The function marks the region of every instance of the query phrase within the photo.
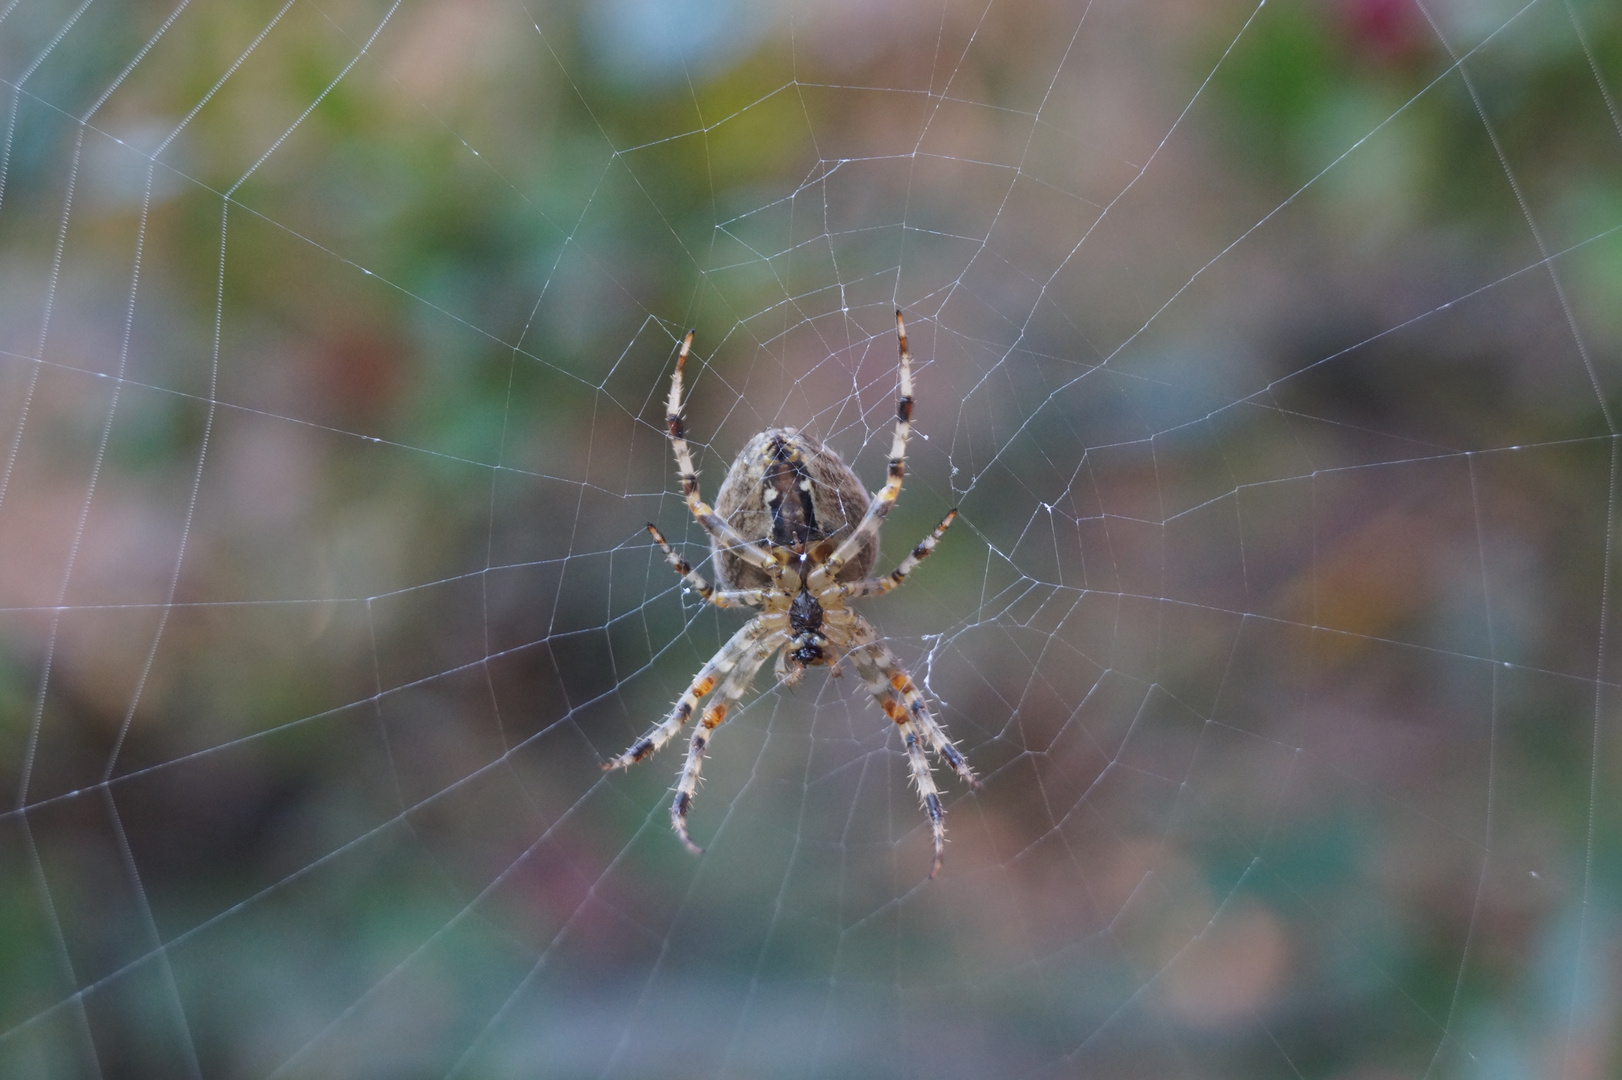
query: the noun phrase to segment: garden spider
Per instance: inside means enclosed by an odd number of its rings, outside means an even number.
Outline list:
[[[659,750],[682,730],[701,699],[719,687],[692,737],[671,808],[672,827],[690,852],[701,854],[686,825],[708,739],[774,652],[778,682],[792,686],[810,665],[835,665],[846,657],[887,715],[902,731],[911,777],[932,827],[934,854],[931,878],[941,869],[944,841],[943,808],[925,751],[933,751],[973,790],[981,782],[934,717],[923,694],[866,620],[846,605],[848,600],[885,594],[901,584],[934,547],[958,513],[955,508],[887,576],[869,578],[877,557],[880,526],[900,493],[913,402],[909,352],[902,313],[898,310],[899,388],[896,425],[886,485],[870,499],[857,477],[835,452],[810,435],[791,428],[771,428],[753,437],[729,468],[713,510],[703,501],[682,426],[682,370],[694,336],[690,330],[681,345],[668,398],[666,420],[688,508],[710,537],[717,581],[714,588],[673,550],[654,524],[646,526],[672,567],[705,600],[722,608],[749,607],[760,610],[702,668],[666,718],[602,769],[624,769]]]

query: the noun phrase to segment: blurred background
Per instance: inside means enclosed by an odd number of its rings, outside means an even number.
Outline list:
[[[1024,3],[430,0],[10,0],[0,14],[0,842],[0,1074],[9,1077],[1622,1077],[1622,749],[1616,500],[1622,473],[1622,8],[1594,0],[1113,0]],[[774,423],[814,431],[879,487],[895,414],[894,308],[907,311],[919,391],[905,492],[884,530],[886,569],[954,505],[962,517],[902,590],[863,605],[987,782],[977,795],[942,773],[951,844],[938,879],[898,738],[856,680],[815,671],[791,689],[765,675],[710,747],[689,857],[667,829],[681,744],[612,777],[598,767],[656,721],[743,617],[702,607],[647,542],[652,520],[698,564],[709,550],[683,503],[661,416],[677,340],[697,327],[687,420],[708,495],[748,436]]]

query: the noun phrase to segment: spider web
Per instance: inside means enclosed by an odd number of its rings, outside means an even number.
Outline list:
[[[0,443],[0,860],[0,1074],[7,1077],[642,1076],[1597,1076],[1622,1068],[1615,544],[1622,309],[1622,25],[1614,6],[1576,0],[1293,0],[1229,3],[667,5],[625,0],[579,9],[508,0],[10,1],[0,7]],[[696,326],[686,417],[707,496],[748,437],[774,423],[814,431],[879,487],[894,417],[896,307],[908,314],[918,396],[905,490],[884,529],[886,571],[954,505],[961,517],[902,590],[862,604],[987,783],[973,796],[942,769],[950,844],[938,879],[898,737],[856,679],[813,671],[795,688],[759,685],[711,743],[688,856],[667,829],[679,744],[621,774],[598,769],[659,717],[743,618],[700,605],[647,540],[651,520],[707,574],[707,542],[681,500],[661,413],[677,340]]]

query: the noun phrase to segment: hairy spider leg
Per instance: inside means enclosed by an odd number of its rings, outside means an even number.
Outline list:
[[[766,659],[781,646],[769,638],[755,646],[725,680],[715,699],[707,707],[691,739],[687,756],[677,782],[676,791],[670,810],[673,829],[684,846],[694,855],[702,855],[702,849],[692,841],[685,820],[696,795],[704,751],[714,731],[725,719],[729,711],[748,690]]]
[[[747,659],[754,665],[749,668],[751,675],[760,665],[753,662],[752,650],[775,635],[781,635],[786,627],[786,617],[760,616],[744,625],[704,666],[664,720],[654,726],[620,755],[602,765],[605,772],[628,767],[658,751],[683,728],[700,700],[712,691],[719,682],[734,672],[741,660]]]
[[[663,551],[667,561],[672,567],[704,600],[722,608],[739,607],[762,607],[771,594],[769,589],[716,590],[679,555],[673,549],[656,526],[650,523],[646,527]]]
[[[897,418],[885,486],[873,496],[862,519],[819,568],[811,574],[807,584],[811,591],[819,592],[835,579],[844,565],[870,537],[876,533],[898,497],[902,486],[906,448],[914,400],[910,366],[910,357],[902,312],[898,309],[896,314],[899,354],[899,389],[896,412]]]
[[[924,736],[926,748],[937,754],[971,790],[977,791],[983,786],[966,759],[936,719],[925,698],[908,672],[881,641],[872,641],[849,652],[859,674],[876,696],[879,683],[895,696],[891,704],[899,704],[906,717],[916,724]],[[899,724],[900,720],[889,705],[880,700],[887,714]],[[867,630],[871,631],[870,625],[861,620]]]
[[[930,876],[931,880],[936,876],[943,862],[945,837],[944,808],[925,753],[925,740],[897,695],[886,682],[868,680],[868,686],[885,711],[901,730],[911,778],[931,827],[933,850],[933,860]]]
[[[906,578],[932,551],[946,530],[957,516],[957,509],[953,508],[928,536],[917,545],[893,572],[881,578],[873,578],[855,582],[839,583],[833,587],[832,594],[844,598],[857,598],[883,595],[900,585]]]
[[[931,879],[937,874],[943,861],[945,834],[943,805],[924,751],[933,749],[973,791],[982,786],[971,768],[930,712],[927,703],[909,675],[881,643],[874,642],[854,649],[849,654],[859,674],[886,714],[901,730],[908,759],[909,772],[931,826],[934,854]]]
[[[933,859],[929,878],[935,878],[943,863],[945,838],[944,809],[921,743],[921,737],[909,721],[897,720],[903,732],[911,776],[931,825],[933,849]]]
[[[693,516],[719,546],[732,550],[747,562],[765,571],[775,580],[781,575],[782,567],[762,546],[746,538],[709,506],[700,495],[697,476],[684,435],[684,428],[681,413],[683,368],[696,331],[689,330],[685,336],[678,355],[667,403],[666,421],[668,434],[672,442],[685,498]]]

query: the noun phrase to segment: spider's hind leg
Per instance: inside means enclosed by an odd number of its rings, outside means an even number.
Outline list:
[[[905,468],[905,456],[910,430],[914,402],[910,355],[902,311],[896,310],[896,321],[899,353],[898,364],[898,390],[895,431],[893,436],[886,483],[872,498],[863,516],[852,531],[811,575],[808,583],[812,592],[820,591],[837,578],[842,569],[868,539],[875,535],[900,494]]]
[[[693,516],[720,548],[728,549],[746,562],[764,571],[775,581],[782,568],[760,545],[742,535],[703,500],[700,493],[697,475],[686,440],[682,415],[682,379],[684,366],[692,345],[694,331],[689,330],[684,338],[678,355],[666,404],[666,425],[678,466],[684,497]]]

